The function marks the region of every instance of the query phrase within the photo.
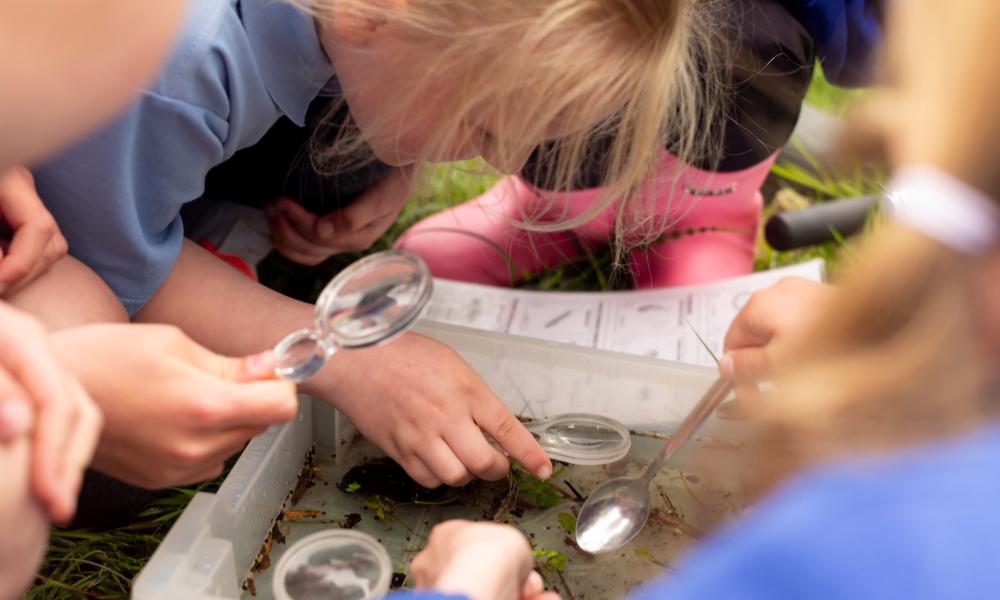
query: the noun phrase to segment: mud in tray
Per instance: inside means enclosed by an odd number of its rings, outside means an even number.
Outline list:
[[[246,597],[271,598],[271,568],[294,541],[323,528],[352,527],[372,534],[386,546],[401,580],[406,564],[421,549],[433,524],[450,518],[489,519],[510,523],[527,534],[536,550],[537,562],[548,584],[568,598],[608,599],[622,597],[626,591],[669,568],[699,534],[740,511],[739,448],[746,434],[737,423],[709,419],[696,442],[674,458],[679,470],[665,470],[654,482],[655,516],[637,540],[616,553],[593,557],[574,549],[571,532],[576,512],[591,489],[608,477],[636,473],[653,458],[667,436],[715,379],[713,370],[541,341],[424,323],[421,331],[450,345],[462,355],[514,412],[526,418],[544,418],[568,412],[596,412],[614,418],[636,433],[628,457],[607,467],[567,467],[558,471],[548,486],[521,474],[512,480],[429,492],[417,489],[400,471],[380,461],[380,454],[328,405],[303,398],[297,420],[271,429],[253,440],[216,494],[197,494],[133,585],[133,597],[142,600],[209,600]],[[311,451],[311,467],[302,468]]]
[[[281,514],[242,597],[271,598],[272,568],[292,543],[325,528],[352,528],[372,534],[387,548],[395,569],[394,586],[409,585],[405,578],[408,563],[423,546],[433,525],[447,519],[491,520],[512,525],[527,535],[535,550],[536,565],[550,587],[567,599],[619,599],[640,583],[664,573],[702,533],[742,510],[740,495],[734,485],[698,474],[666,469],[654,480],[654,517],[635,541],[616,553],[594,556],[579,551],[572,540],[575,516],[588,492],[608,477],[637,474],[658,448],[660,442],[634,436],[631,454],[620,462],[602,467],[558,466],[551,482],[540,482],[517,468],[504,482],[475,482],[463,488],[424,490],[411,481],[399,467],[384,458],[374,446],[360,439],[350,445],[339,465],[333,458],[314,454],[303,475],[304,494]]]

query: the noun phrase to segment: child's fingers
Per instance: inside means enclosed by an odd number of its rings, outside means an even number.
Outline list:
[[[72,518],[76,510],[76,504],[85,468],[89,465],[100,437],[103,418],[85,390],[76,380],[68,377],[67,388],[75,399],[74,403],[78,408],[72,429],[69,433],[69,438],[64,446],[64,454],[60,478],[64,494],[59,505],[50,515],[55,522],[62,524],[68,523]]]
[[[285,217],[291,226],[302,238],[313,243],[321,242],[317,233],[317,225],[320,220],[316,215],[306,210],[302,206],[290,199],[284,198],[275,203],[281,215]]]
[[[328,246],[330,253],[345,252],[358,252],[366,250],[372,246],[378,239],[392,224],[395,220],[394,216],[373,223],[357,231],[342,234],[337,237],[335,246]]]
[[[442,482],[435,476],[430,468],[426,465],[422,459],[415,455],[405,458],[398,459],[399,463],[413,480],[426,489],[435,489],[441,486]]]
[[[766,378],[772,374],[773,365],[771,356],[771,352],[767,346],[751,347],[730,351],[725,354],[720,362],[720,374],[729,381],[738,382],[755,382]]]
[[[205,458],[201,461],[206,469],[210,469],[224,464],[227,460],[243,451],[249,441],[254,437],[265,431],[267,427],[247,427],[221,432],[212,440],[211,447],[205,454]]]
[[[262,382],[226,384],[218,393],[218,397],[224,406],[216,417],[205,424],[207,428],[215,430],[260,427],[268,427],[274,424],[287,422],[294,418],[298,410],[297,398],[294,384],[284,381],[262,381]]]
[[[272,350],[268,350],[263,352],[236,360],[236,372],[232,377],[233,381],[245,382],[275,379],[277,376],[275,372],[277,365],[277,358]]]
[[[373,186],[354,202],[336,213],[330,215],[339,231],[359,231],[389,216],[394,220],[408,199],[411,183],[411,176],[413,172],[413,167],[403,167],[395,170]]]
[[[39,407],[38,422],[34,439],[33,456],[33,480],[35,489],[39,499],[52,519],[57,522],[65,522],[73,512],[73,503],[70,498],[74,491],[70,489],[73,483],[66,476],[72,469],[69,460],[68,450],[72,435],[74,425],[80,417],[80,408],[71,397],[72,392],[64,377],[60,376],[58,380],[60,389],[58,398],[50,398]]]
[[[544,582],[541,576],[538,572],[533,570],[526,579],[522,587],[521,594],[521,599],[526,599],[530,600],[535,598],[544,592]]]
[[[0,443],[5,443],[27,434],[32,426],[34,417],[31,405],[20,385],[4,370],[0,367]]]
[[[487,398],[473,404],[473,418],[482,429],[496,440],[507,454],[539,479],[547,479],[552,473],[552,464],[545,452],[534,437],[517,419],[496,396],[487,390]]]
[[[777,328],[774,312],[755,294],[734,319],[727,332],[724,341],[724,350],[732,350],[765,345],[772,339]]]
[[[68,252],[68,243],[61,233],[57,231],[49,241],[45,249],[43,257],[46,267],[54,263],[64,257]]]
[[[248,357],[232,358],[216,354],[181,334],[177,355],[202,374],[192,376],[190,383],[193,393],[198,386],[198,396],[207,396],[213,400],[203,419],[205,428],[212,430],[265,427],[293,419],[298,409],[295,384],[276,379],[273,372],[274,358],[273,353],[266,352]]]
[[[509,462],[505,456],[491,445],[485,438],[481,429],[474,424],[469,424],[448,432],[445,436],[445,440],[470,473],[479,478],[489,481],[499,480],[506,476],[510,467]]]
[[[441,437],[425,443],[416,453],[431,471],[435,478],[452,487],[458,487],[464,485],[470,481],[472,477],[461,460],[456,455],[450,446]]]
[[[26,278],[33,273],[43,260],[45,249],[51,237],[43,228],[33,223],[29,223],[16,230],[6,256],[0,263],[0,284],[12,285]]]
[[[64,492],[58,475],[63,471],[61,450],[76,417],[77,408],[65,385],[65,375],[46,346],[45,332],[36,321],[22,316],[15,311],[4,308],[0,313],[4,322],[4,339],[0,340],[0,357],[10,376],[16,380],[35,410],[36,421],[35,438],[35,450],[32,459],[32,479],[39,501],[50,510]],[[16,342],[16,349],[2,347]]]
[[[306,265],[314,265],[318,264],[330,256],[333,252],[328,249],[313,244],[304,239],[298,232],[294,230],[285,218],[280,213],[271,219],[272,236],[276,249],[287,258],[295,262]]]

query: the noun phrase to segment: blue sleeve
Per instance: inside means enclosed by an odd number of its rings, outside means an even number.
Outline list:
[[[206,173],[241,147],[256,142],[281,115],[260,72],[249,37],[232,1],[193,0],[179,41],[160,75],[115,122],[35,171],[40,196],[55,217],[69,243],[70,253],[96,271],[119,297],[131,315],[143,306],[169,275],[183,242],[180,207],[202,195]]]
[[[872,64],[878,52],[882,37],[882,23],[886,0],[799,0],[796,4],[797,15],[813,38],[817,54],[827,79],[835,84],[845,86],[859,86],[869,82],[872,71]]]
[[[651,585],[636,595],[634,600],[725,598],[729,600],[879,598],[940,599],[991,597],[1000,586],[1000,572],[994,563],[1000,554],[1000,518],[994,505],[1000,489],[1000,434],[983,444],[980,440],[955,448],[932,447],[914,459],[880,466],[852,464],[815,473],[792,483],[785,491],[759,505],[747,517],[705,543],[668,578]]]
[[[109,127],[35,171],[39,193],[59,224],[69,244],[70,253],[96,271],[114,291],[131,315],[143,306],[167,277],[180,250],[183,234],[179,211],[182,204],[199,197],[208,168],[222,160],[227,121],[211,111],[146,91],[129,111]]]

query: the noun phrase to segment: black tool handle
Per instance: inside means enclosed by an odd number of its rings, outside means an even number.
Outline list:
[[[860,231],[864,226],[870,211],[881,201],[881,195],[868,196],[832,201],[800,210],[779,213],[768,220],[765,227],[765,238],[773,249],[784,251],[836,240],[836,235],[848,237]]]

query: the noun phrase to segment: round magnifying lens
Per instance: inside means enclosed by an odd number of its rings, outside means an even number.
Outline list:
[[[425,262],[414,254],[401,250],[391,250],[371,255],[354,263],[334,277],[324,289],[315,306],[315,326],[292,333],[275,347],[278,365],[275,372],[282,378],[301,383],[317,372],[338,349],[363,348],[390,341],[410,328],[428,306],[433,290],[433,278]]]
[[[382,597],[389,590],[392,571],[391,561],[385,548],[370,535],[354,530],[329,530],[309,535],[293,545],[282,557],[276,566],[272,586],[273,596],[278,600],[367,600]]]

